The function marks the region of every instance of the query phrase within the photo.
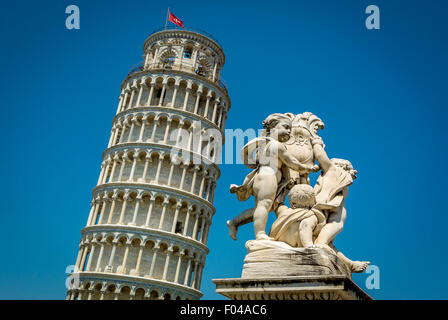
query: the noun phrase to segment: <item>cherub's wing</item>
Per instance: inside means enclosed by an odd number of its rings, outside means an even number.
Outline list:
[[[245,166],[251,169],[254,169],[258,167],[259,154],[265,150],[266,146],[272,139],[268,137],[260,137],[252,140],[247,143],[242,149],[241,154],[241,158]]]

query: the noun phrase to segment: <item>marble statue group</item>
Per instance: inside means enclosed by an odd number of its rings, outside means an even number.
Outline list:
[[[276,272],[282,273],[282,265],[285,273],[291,275],[313,272],[324,272],[317,267],[326,266],[322,270],[328,269],[328,258],[323,259],[321,255],[329,255],[334,264],[329,268],[344,269],[342,273],[363,272],[369,266],[369,261],[355,261],[348,258],[334,246],[333,241],[343,228],[347,214],[345,203],[348,193],[348,189],[356,178],[357,172],[348,160],[327,157],[323,140],[318,134],[318,130],[325,128],[322,120],[310,112],[295,115],[291,113],[275,113],[268,116],[263,123],[263,135],[251,141],[243,147],[242,156],[244,164],[252,170],[246,177],[241,185],[231,185],[230,192],[235,194],[240,201],[245,201],[254,196],[255,206],[244,211],[227,222],[230,236],[235,240],[239,226],[253,222],[255,235],[255,240],[251,240],[246,243],[249,253],[245,260],[245,272],[252,275],[265,272],[265,268],[280,266]],[[294,261],[295,265],[282,264],[291,253],[298,254],[302,262]],[[274,212],[276,216],[268,234],[265,232],[269,212]],[[303,263],[303,255],[312,255],[317,268],[310,269],[309,262]],[[309,173],[321,171],[315,186],[310,186]],[[289,206],[285,205],[288,196]]]

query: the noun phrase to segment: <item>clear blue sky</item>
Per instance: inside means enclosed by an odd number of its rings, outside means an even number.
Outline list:
[[[65,267],[75,262],[81,229],[87,221],[92,189],[97,182],[102,154],[108,142],[112,118],[116,111],[121,82],[131,67],[141,60],[143,43],[151,31],[164,25],[167,6],[188,26],[206,30],[219,39],[227,55],[223,75],[229,87],[232,106],[226,128],[259,128],[263,119],[271,112],[313,112],[324,120],[326,127],[322,133],[329,156],[349,159],[360,172],[347,200],[348,217],[345,229],[337,238],[336,245],[349,257],[369,260],[381,269],[381,290],[367,290],[376,299],[448,298],[445,268],[448,264],[446,244],[446,172],[444,166],[447,162],[446,134],[447,102],[447,3],[443,1],[256,1],[99,1],[41,1],[1,2],[0,80],[2,119],[0,139],[3,151],[0,161],[2,170],[0,223],[3,237],[0,273],[0,299],[65,299]],[[252,226],[242,227],[237,243],[228,237],[224,221],[252,205],[252,200],[241,202],[228,192],[229,183],[241,183],[248,169],[240,165],[223,165],[215,200],[216,212],[208,241],[209,249],[202,285],[205,299],[218,299],[211,278],[239,277],[245,252],[244,242],[252,237]],[[366,7],[369,3],[378,5],[381,11],[381,30],[367,30],[364,25]],[[68,31],[65,27],[65,7],[71,4],[79,5],[81,12],[81,29]],[[364,289],[367,275],[357,275],[353,278]]]

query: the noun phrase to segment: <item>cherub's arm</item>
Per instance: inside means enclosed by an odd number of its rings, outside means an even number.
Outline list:
[[[315,142],[317,143],[313,143],[313,149],[314,155],[318,162],[322,170],[326,172],[330,167],[332,164],[331,160],[328,157],[323,147],[323,143],[319,143]]]
[[[313,171],[315,167],[316,166],[313,166],[305,165],[301,163],[287,151],[286,147],[281,143],[277,143],[278,149],[278,155],[280,160],[287,166],[294,170],[299,171],[304,170]]]

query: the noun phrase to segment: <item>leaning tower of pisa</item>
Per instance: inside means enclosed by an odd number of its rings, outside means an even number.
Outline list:
[[[132,69],[122,83],[117,113],[113,119],[110,140],[102,156],[103,160],[97,186],[92,190],[93,198],[87,224],[82,230],[75,271],[70,275],[72,283],[67,292],[67,299],[198,299],[202,296],[200,289],[203,269],[208,251],[207,238],[215,209],[212,204],[217,181],[220,174],[216,161],[219,157],[225,122],[230,105],[227,88],[219,78],[225,59],[224,53],[219,43],[204,32],[173,29],[164,29],[152,33],[143,45],[144,61]]]

